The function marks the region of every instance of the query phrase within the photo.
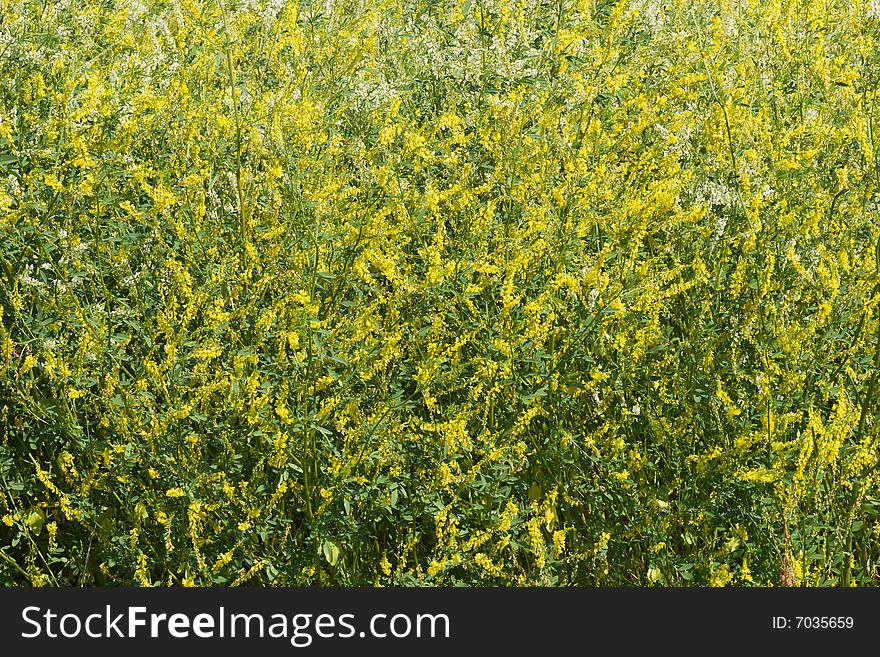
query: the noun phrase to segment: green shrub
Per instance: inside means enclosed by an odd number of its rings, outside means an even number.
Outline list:
[[[3,584],[280,585],[847,585],[876,583],[880,556],[877,377],[880,368],[877,92],[880,75],[880,13],[875,2],[694,2],[530,0],[358,1],[170,0],[8,1],[0,12],[0,578]]]

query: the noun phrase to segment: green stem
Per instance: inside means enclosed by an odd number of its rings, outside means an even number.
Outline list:
[[[862,401],[862,405],[857,434],[857,439],[861,439],[864,434],[865,427],[868,411],[872,404],[873,399],[875,395],[878,379],[878,374],[880,374],[880,317],[878,317],[875,342],[875,349],[873,363],[873,367],[874,371],[872,375],[865,395]],[[878,275],[880,275],[880,239],[878,239],[877,246],[877,259]]]
[[[10,565],[16,570],[30,581],[31,579],[31,575],[21,568],[17,562],[6,554],[1,548],[0,551],[0,557]]]
[[[239,106],[239,99],[237,91],[237,86],[232,59],[232,50],[229,35],[229,27],[226,10],[222,0],[217,0],[222,12],[226,39],[224,46],[230,90],[234,116],[236,135],[236,151],[235,155],[236,165],[236,178],[238,209],[240,222],[239,231],[243,250],[247,237],[247,222],[244,210],[244,196],[242,182],[242,171],[241,160],[242,144],[241,121]],[[248,256],[245,251],[245,259]]]

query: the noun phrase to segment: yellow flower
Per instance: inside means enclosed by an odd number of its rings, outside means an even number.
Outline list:
[[[728,564],[722,564],[712,571],[710,577],[710,587],[723,587],[730,583],[733,578],[730,568]]]
[[[381,570],[386,576],[390,576],[392,569],[392,565],[385,554],[383,554],[382,558],[379,565]]]

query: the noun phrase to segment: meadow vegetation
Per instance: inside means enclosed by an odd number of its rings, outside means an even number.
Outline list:
[[[486,586],[872,585],[880,575],[880,473],[878,467],[880,344],[880,120],[880,1],[869,0],[0,0],[0,584]]]

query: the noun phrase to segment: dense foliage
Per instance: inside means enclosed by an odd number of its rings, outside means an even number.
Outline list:
[[[845,585],[877,583],[880,558],[877,377],[880,370],[880,175],[877,96],[880,79],[880,4],[875,0],[440,0],[0,0],[0,582],[7,584],[280,585]]]

